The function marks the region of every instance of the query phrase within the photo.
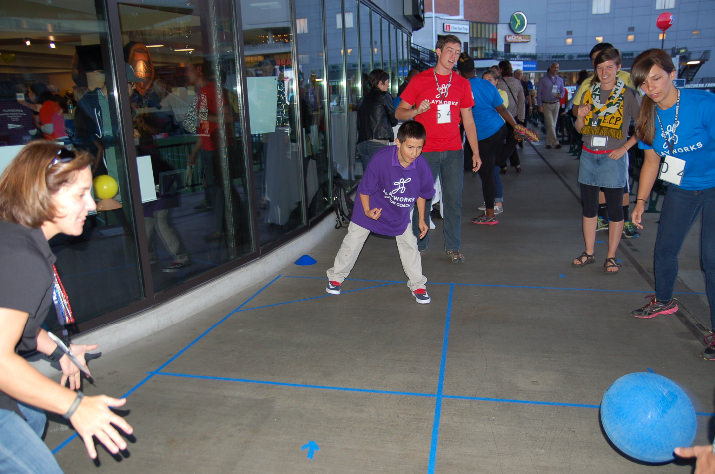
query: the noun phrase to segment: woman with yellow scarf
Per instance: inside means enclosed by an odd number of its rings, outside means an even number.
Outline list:
[[[594,263],[599,189],[604,191],[610,220],[607,257],[604,262],[604,270],[611,275],[617,273],[621,266],[616,259],[616,253],[621,237],[624,221],[622,202],[625,187],[628,181],[628,149],[637,143],[635,136],[628,139],[628,131],[632,118],[637,117],[640,108],[638,97],[633,89],[627,87],[617,75],[621,68],[621,56],[617,49],[609,48],[600,52],[594,61],[595,71],[592,87],[584,94],[582,105],[578,106],[575,127],[583,136],[583,149],[580,161],[579,173],[582,207],[582,225],[585,247],[585,251],[573,260],[572,265],[579,267]]]

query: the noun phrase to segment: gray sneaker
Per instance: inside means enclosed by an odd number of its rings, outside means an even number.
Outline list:
[[[665,315],[676,313],[679,308],[674,298],[669,301],[658,301],[654,295],[649,295],[650,302],[642,307],[632,311],[632,315],[637,318],[644,319],[650,319],[662,314]]]

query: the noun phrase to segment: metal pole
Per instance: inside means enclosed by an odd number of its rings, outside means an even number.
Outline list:
[[[433,36],[433,40],[432,44],[435,45],[437,40],[436,35],[436,23],[435,16],[435,2],[436,1],[432,0],[432,19],[433,19],[432,23]]]

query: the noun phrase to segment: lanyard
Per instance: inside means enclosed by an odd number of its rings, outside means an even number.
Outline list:
[[[62,284],[56,269],[53,264],[53,285],[52,298],[56,310],[58,321],[62,327],[75,322],[66,292]]]
[[[452,77],[452,71],[450,71],[450,75],[448,85],[447,83],[445,91],[444,93],[440,92],[440,85],[435,71],[433,68],[433,72],[436,83],[437,89],[438,95],[439,93],[440,98],[447,98],[449,89],[451,85]]]
[[[674,153],[674,146],[676,142],[676,134],[679,123],[678,117],[679,115],[680,93],[680,89],[677,89],[677,96],[674,123],[672,127],[672,135],[669,135],[664,127],[660,117],[656,106],[655,113],[659,123],[661,130],[661,135],[667,144],[671,155],[675,154]]]

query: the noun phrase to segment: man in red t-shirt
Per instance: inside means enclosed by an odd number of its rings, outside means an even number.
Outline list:
[[[472,158],[473,171],[477,171],[481,165],[475,124],[471,110],[474,103],[470,83],[453,70],[461,54],[461,42],[456,36],[448,35],[439,38],[435,49],[438,59],[436,66],[416,75],[401,94],[401,101],[395,113],[397,119],[403,121],[414,119],[424,125],[427,132],[427,137],[423,152],[423,156],[429,164],[435,179],[440,178],[444,221],[445,251],[453,263],[463,263],[464,257],[460,251],[461,210],[464,173],[462,144],[459,126],[461,121],[464,127],[467,139],[474,153]],[[429,233],[417,243],[420,251],[426,250],[429,240]],[[426,219],[429,226],[429,211],[432,201],[428,201],[426,207]],[[419,236],[419,229],[415,229],[415,235]],[[414,218],[413,223],[419,222]]]
[[[221,116],[226,110],[224,97],[219,96],[218,86],[211,76],[212,71],[208,64],[190,64],[186,68],[188,82],[197,88],[195,111],[198,138],[188,159],[189,165],[193,166],[196,162],[198,156],[206,191],[206,200],[208,205],[214,209],[215,220],[212,231],[203,238],[207,241],[221,240],[222,236],[224,213],[224,195],[221,181],[222,171],[218,154],[219,134],[221,122],[226,122],[226,118]]]

